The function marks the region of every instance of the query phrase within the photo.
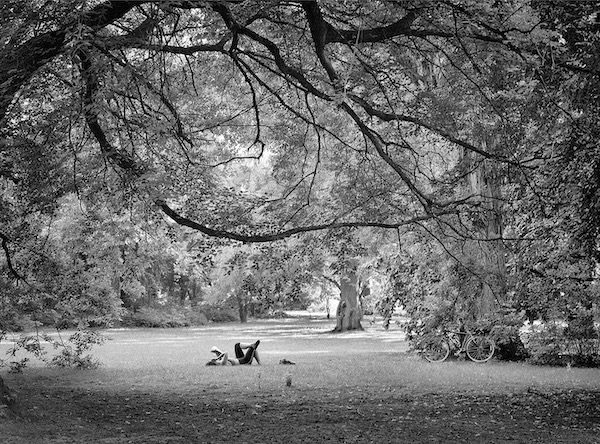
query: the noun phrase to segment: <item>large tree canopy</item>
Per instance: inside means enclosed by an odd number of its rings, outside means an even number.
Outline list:
[[[584,128],[594,105],[577,94],[596,90],[598,70],[593,51],[599,18],[594,5],[572,9],[528,1],[268,1],[103,1],[5,1],[0,7],[0,173],[3,187],[0,235],[9,271],[19,275],[18,249],[37,250],[61,198],[74,193],[89,201],[101,200],[116,213],[131,207],[151,218],[161,211],[168,221],[210,236],[246,242],[266,242],[330,228],[417,228],[442,244],[447,253],[459,261],[476,263],[470,270],[483,281],[481,314],[506,297],[506,240],[533,245],[545,230],[565,239],[579,236],[586,256],[596,249],[593,209],[597,200],[593,171],[583,177],[565,177],[559,196],[551,196],[556,184],[546,178],[575,169],[596,146]],[[356,264],[349,259],[339,271],[355,287]],[[545,220],[555,208],[562,215],[575,208],[579,215],[568,221]],[[581,150],[575,160],[561,149],[576,140]]]
[[[473,196],[447,195],[435,185],[453,180],[458,162],[457,147],[483,157],[519,167],[519,139],[510,146],[492,147],[479,132],[509,131],[523,117],[512,115],[511,102],[501,94],[523,82],[528,57],[514,45],[531,36],[537,20],[528,8],[496,3],[465,5],[442,2],[390,2],[337,4],[333,2],[108,2],[87,9],[74,2],[60,4],[10,2],[3,4],[4,30],[0,75],[0,114],[7,143],[39,143],[40,134],[23,134],[14,124],[32,121],[31,109],[38,109],[39,118],[51,119],[44,107],[70,118],[69,128],[51,128],[65,137],[93,135],[102,155],[131,178],[151,184],[154,201],[174,221],[211,235],[246,241],[268,241],[304,231],[342,225],[391,227],[457,212],[460,206],[474,202]],[[278,163],[293,157],[303,168],[279,180],[278,195],[295,199],[276,227],[263,234],[194,216],[206,195],[206,184],[217,173],[215,165],[237,158],[259,157],[268,149]],[[312,201],[321,198],[325,185],[336,192],[354,190],[353,196],[315,219],[306,210]],[[276,197],[268,196],[251,202],[253,210],[277,206]],[[343,171],[344,166],[350,175],[322,185],[333,168]],[[372,208],[380,208],[373,218],[366,216]],[[66,103],[56,104],[59,90]]]

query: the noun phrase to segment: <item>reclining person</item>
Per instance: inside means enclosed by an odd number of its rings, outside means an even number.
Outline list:
[[[211,352],[215,354],[216,358],[211,359],[206,365],[251,365],[254,359],[260,366],[260,359],[256,350],[261,340],[257,340],[255,343],[235,343],[234,349],[236,358],[229,358],[227,352],[223,352],[216,346],[212,347]]]

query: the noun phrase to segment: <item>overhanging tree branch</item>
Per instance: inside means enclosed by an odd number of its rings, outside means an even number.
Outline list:
[[[80,50],[78,54],[81,64],[81,71],[84,82],[83,98],[84,108],[84,114],[87,125],[99,144],[102,152],[110,161],[124,170],[129,172],[133,172],[136,176],[140,176],[145,170],[129,155],[113,146],[109,141],[105,133],[100,124],[95,100],[99,87],[99,81],[89,55],[86,51]]]
[[[312,94],[324,100],[330,101],[331,99],[328,95],[320,91],[310,82],[306,78],[299,70],[289,65],[284,59],[279,48],[275,43],[243,25],[237,22],[225,4],[219,3],[213,3],[212,8],[221,15],[226,25],[232,33],[244,35],[265,47],[271,54],[275,63],[283,75],[288,76],[298,81],[300,85]]]
[[[3,249],[8,268],[10,272],[17,280],[21,280],[26,282],[24,278],[16,271],[12,262],[11,253],[8,245],[9,241],[9,237],[3,233],[0,232],[0,236],[2,248]]]
[[[0,121],[3,120],[14,97],[27,81],[28,82],[37,70],[65,51],[67,35],[70,29],[78,25],[85,26],[95,32],[122,17],[135,7],[148,1],[108,1],[98,5],[78,18],[56,30],[33,37],[17,47],[7,46],[0,52]]]
[[[355,95],[347,95],[351,100],[361,106],[368,115],[378,118],[385,122],[396,121],[410,123],[417,125],[443,137],[445,139],[467,150],[478,154],[485,158],[492,159],[505,163],[516,165],[520,164],[506,157],[497,155],[486,151],[476,146],[458,138],[446,131],[435,127],[420,119],[410,116],[402,114],[391,113],[376,109],[364,99]]]
[[[321,64],[324,68],[331,82],[335,85],[339,82],[339,77],[334,68],[331,62],[325,53],[328,40],[328,33],[334,31],[333,27],[323,19],[320,8],[316,2],[306,2],[302,4],[307,17],[317,56]]]
[[[454,211],[446,211],[433,214],[428,214],[417,216],[397,222],[390,223],[362,221],[338,222],[312,225],[293,228],[269,234],[261,234],[245,235],[226,230],[216,229],[208,227],[181,215],[175,211],[163,200],[157,200],[156,203],[163,212],[179,225],[188,227],[213,237],[221,238],[239,241],[245,243],[259,243],[270,242],[284,239],[299,234],[325,230],[329,229],[352,228],[370,228],[396,229],[400,227],[430,220],[434,218],[457,213]]]

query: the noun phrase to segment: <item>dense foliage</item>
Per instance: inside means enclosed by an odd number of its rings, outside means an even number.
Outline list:
[[[596,338],[599,180],[598,149],[598,3],[588,2],[383,0],[372,2],[220,1],[216,2],[82,1],[48,2],[5,1],[0,7],[0,236],[4,253],[0,286],[2,329],[28,328],[38,323],[88,327],[123,320],[133,325],[173,326],[275,313],[284,308],[304,308],[316,297],[340,296],[336,330],[360,329],[363,308],[378,310],[389,320],[395,307],[402,306],[411,317],[411,325],[435,327],[461,319],[495,333],[506,354],[514,357],[521,346],[518,326],[525,318],[564,323],[567,327],[554,333],[563,340]]]

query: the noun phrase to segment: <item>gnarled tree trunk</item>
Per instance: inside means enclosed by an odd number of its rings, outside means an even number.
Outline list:
[[[358,281],[356,271],[350,269],[340,280],[340,302],[338,306],[336,317],[336,326],[334,331],[339,332],[354,330],[363,330],[361,323],[363,314],[358,285]]]

